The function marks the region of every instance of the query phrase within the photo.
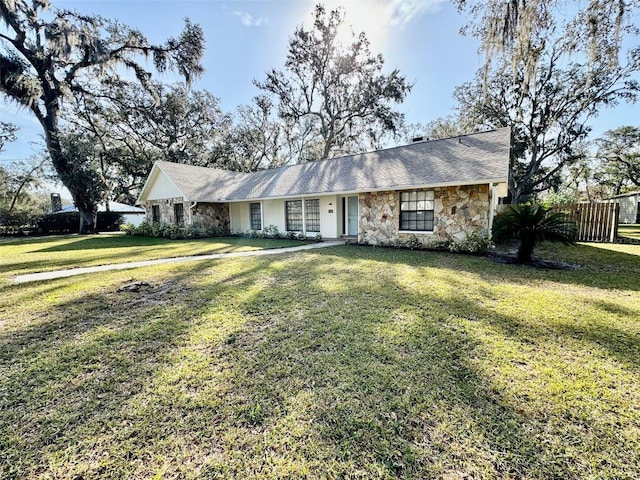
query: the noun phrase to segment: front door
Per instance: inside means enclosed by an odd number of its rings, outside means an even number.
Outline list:
[[[358,196],[350,196],[347,200],[348,205],[347,224],[347,232],[349,236],[358,236]]]

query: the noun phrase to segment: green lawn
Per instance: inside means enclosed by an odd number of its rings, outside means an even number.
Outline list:
[[[142,237],[117,234],[102,234],[86,236],[69,235],[52,238],[43,237],[0,243],[0,276],[15,275],[77,267],[81,267],[183,256],[257,250],[267,248],[277,248],[301,245],[300,241],[280,239],[256,239],[240,237],[205,238],[188,240],[172,240],[161,238]]]
[[[635,239],[640,241],[640,225],[636,224],[620,224],[618,227],[618,235],[619,237]]]
[[[640,478],[640,245],[580,245],[574,248],[547,247],[542,255],[584,265],[576,271],[543,271],[521,266],[495,264],[486,258],[440,253],[346,246],[294,254],[185,263],[75,277],[33,284],[0,284],[0,478],[540,478]],[[138,292],[118,292],[119,287],[133,281],[146,281],[151,286]],[[18,270],[11,259],[3,259],[5,272]]]

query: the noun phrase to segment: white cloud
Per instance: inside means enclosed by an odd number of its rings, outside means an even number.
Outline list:
[[[374,48],[381,49],[385,46],[387,39],[394,29],[398,29],[416,20],[423,15],[438,11],[447,0],[325,0],[323,3],[329,11],[341,6],[345,10],[345,24],[349,25],[355,33],[364,32]],[[317,1],[311,1],[309,11],[303,22],[308,23],[311,17],[311,13]]]
[[[392,0],[389,2],[384,2],[391,4],[393,10],[390,19],[390,24],[395,25],[402,25],[410,22],[415,18],[421,15],[431,13],[439,10],[444,2],[446,0]]]
[[[233,16],[239,17],[241,22],[244,26],[251,27],[257,27],[268,24],[268,19],[265,17],[255,17],[247,12],[239,11],[235,11]]]

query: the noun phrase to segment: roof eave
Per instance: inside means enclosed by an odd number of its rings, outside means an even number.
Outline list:
[[[611,199],[621,198],[635,196],[640,195],[640,190],[638,191],[634,191],[623,194],[621,194],[609,197]]]
[[[157,178],[158,174],[161,173],[165,175],[173,184],[176,188],[182,195],[185,201],[190,201],[184,193],[169,174],[163,170],[160,163],[156,161],[153,166],[150,173],[147,178],[135,203],[135,205],[141,205],[147,199],[144,199],[145,195],[147,194],[150,187]],[[160,172],[158,173],[154,173],[155,172]]]

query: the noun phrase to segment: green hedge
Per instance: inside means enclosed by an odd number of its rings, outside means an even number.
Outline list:
[[[49,214],[40,219],[37,225],[37,232],[40,234],[59,234],[78,233],[80,225],[80,217],[78,212],[67,212],[65,213]],[[122,214],[114,212],[99,212],[97,216],[97,231],[102,232],[108,232],[119,231],[120,226],[123,222]]]
[[[128,235],[138,236],[155,237],[175,239],[202,238],[224,236],[230,233],[222,228],[207,226],[202,226],[197,224],[184,226],[180,225],[159,223],[149,223],[144,221],[137,227],[129,223],[121,226],[119,229]]]
[[[5,236],[22,236],[31,234],[37,231],[37,226],[39,221],[42,217],[42,214],[35,213],[31,211],[16,210],[10,211],[6,208],[0,208],[0,235]]]

